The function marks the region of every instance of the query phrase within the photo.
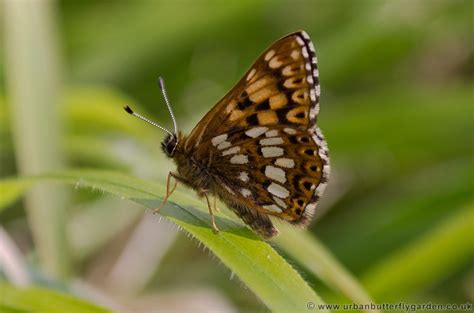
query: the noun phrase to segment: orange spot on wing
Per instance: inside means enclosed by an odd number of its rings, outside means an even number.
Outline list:
[[[275,85],[269,85],[269,86],[262,88],[256,92],[252,94],[249,95],[249,99],[253,102],[258,103],[260,103],[274,95],[278,93],[279,92]]]
[[[232,121],[238,120],[239,119],[244,115],[243,111],[237,110],[233,110],[230,116],[229,115],[229,120]]]
[[[277,124],[278,120],[276,113],[273,111],[264,111],[258,113],[258,120],[260,125],[266,125]]]
[[[285,94],[284,93],[280,93],[276,95],[271,97],[269,100],[269,102],[271,109],[277,109],[285,106],[288,102],[288,100]]]

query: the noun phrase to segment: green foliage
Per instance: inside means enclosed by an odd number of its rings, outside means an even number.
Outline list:
[[[367,287],[376,298],[390,293],[390,300],[394,300],[408,295],[412,292],[429,285],[456,271],[456,269],[469,264],[474,256],[474,246],[472,240],[474,225],[474,206],[471,204],[455,213],[446,221],[418,239],[383,260],[364,276],[363,281]]]
[[[43,288],[18,288],[2,282],[0,282],[0,311],[8,313],[31,312],[45,313],[56,312],[85,313],[99,313],[112,312],[108,310],[71,296],[67,294],[61,293]]]
[[[224,231],[218,235],[211,234],[207,209],[190,190],[178,190],[162,214],[207,248],[257,296],[241,295],[242,286],[214,268],[216,261],[191,244],[184,252],[178,239],[167,251],[165,260],[157,262],[137,294],[160,294],[189,284],[211,286],[240,311],[262,311],[262,303],[272,310],[287,309],[287,305],[305,306],[300,301],[350,302],[365,303],[374,298],[376,302],[472,302],[472,295],[466,287],[472,285],[473,171],[472,41],[472,4],[468,1],[329,1],[233,1],[222,4],[197,4],[139,0],[132,2],[77,3],[72,1],[59,1],[59,26],[65,64],[63,76],[67,82],[58,114],[64,127],[60,137],[69,170],[42,177],[18,177],[18,140],[11,131],[13,127],[11,90],[0,88],[0,160],[3,179],[0,185],[0,217],[2,225],[28,255],[28,266],[44,273],[45,266],[38,259],[38,241],[49,231],[34,224],[66,229],[71,257],[60,260],[81,279],[112,246],[116,249],[135,227],[143,213],[141,206],[156,207],[164,193],[163,183],[167,173],[173,166],[159,150],[160,132],[122,113],[124,103],[167,127],[170,123],[155,83],[158,75],[164,75],[180,128],[186,133],[240,77],[259,53],[277,38],[297,29],[306,29],[315,43],[322,86],[321,111],[318,121],[328,141],[332,166],[332,176],[313,225],[306,231],[278,224],[282,235],[268,244],[259,240],[232,214],[223,209],[217,221]],[[104,191],[120,196],[116,198],[75,188],[71,194],[66,212],[66,223],[48,222],[24,210],[25,202],[17,201],[31,186],[53,181]],[[190,268],[196,276],[168,285],[160,281],[164,267],[174,279],[183,268]],[[2,305],[1,310],[22,311],[30,308]],[[49,81],[48,71],[36,72],[42,80]],[[26,91],[33,83],[17,81]],[[120,197],[129,198],[141,204],[134,205]],[[35,117],[48,121],[47,113]],[[42,55],[33,48],[34,59]],[[282,286],[271,279],[282,280]],[[6,80],[1,70],[0,81]],[[189,262],[193,257],[201,262]],[[27,240],[33,230],[32,241]]]
[[[290,310],[305,311],[307,302],[322,303],[320,299],[295,270],[269,245],[252,233],[242,222],[228,214],[217,213],[217,223],[222,231],[216,235],[212,230],[206,206],[193,196],[177,191],[171,199],[180,204],[169,202],[160,212],[193,237],[200,241],[211,251],[257,295],[272,311],[283,312]],[[9,186],[8,200],[20,196],[34,182],[49,180],[69,183],[79,187],[86,187],[106,192],[130,199],[152,209],[160,206],[160,197],[165,191],[165,187],[160,184],[145,181],[119,173],[84,169],[16,180],[7,180],[0,183],[0,187]],[[274,242],[296,259],[309,266],[312,271],[324,281],[339,289],[355,302],[362,303],[370,302],[370,299],[349,274],[339,265],[325,248],[308,238],[305,233],[284,228],[280,238]],[[319,263],[316,269],[309,260],[308,256]],[[291,241],[299,243],[294,246]]]

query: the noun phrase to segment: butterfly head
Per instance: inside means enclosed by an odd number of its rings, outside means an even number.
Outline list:
[[[173,158],[175,154],[178,144],[178,136],[175,134],[167,134],[167,135],[161,143],[161,147],[164,152],[168,157]]]

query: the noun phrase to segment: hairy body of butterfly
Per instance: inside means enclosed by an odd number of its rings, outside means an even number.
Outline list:
[[[329,160],[326,142],[320,130],[316,126],[320,98],[319,75],[313,45],[305,31],[299,31],[280,39],[264,52],[234,88],[207,113],[188,136],[176,131],[168,135],[162,143],[163,151],[176,162],[177,173],[170,172],[167,182],[167,192],[164,203],[172,191],[169,187],[169,176],[197,191],[198,195],[206,198],[215,230],[217,230],[208,195],[217,196],[251,228],[264,238],[270,238],[278,233],[269,216],[273,216],[303,226],[309,222],[316,208],[317,203],[325,188],[329,175]]]

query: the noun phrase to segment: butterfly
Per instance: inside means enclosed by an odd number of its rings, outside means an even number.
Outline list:
[[[327,185],[330,169],[327,144],[321,131],[316,125],[319,108],[320,90],[318,69],[314,46],[306,32],[299,31],[290,34],[273,43],[257,60],[242,78],[200,121],[188,135],[179,132],[168,99],[163,79],[159,80],[162,93],[174,124],[174,132],[170,131],[125,107],[127,112],[164,130],[167,134],[162,144],[162,149],[167,156],[173,159],[177,167],[177,172],[170,172],[167,179],[167,190],[162,205],[166,202],[178,182],[195,190],[199,196],[206,199],[214,231],[218,231],[213,212],[217,206],[211,207],[209,196],[217,197],[224,203],[256,233],[267,240],[279,233],[269,217],[274,217],[298,225],[306,226],[314,214],[318,201]],[[175,185],[170,189],[170,178],[175,178]]]

